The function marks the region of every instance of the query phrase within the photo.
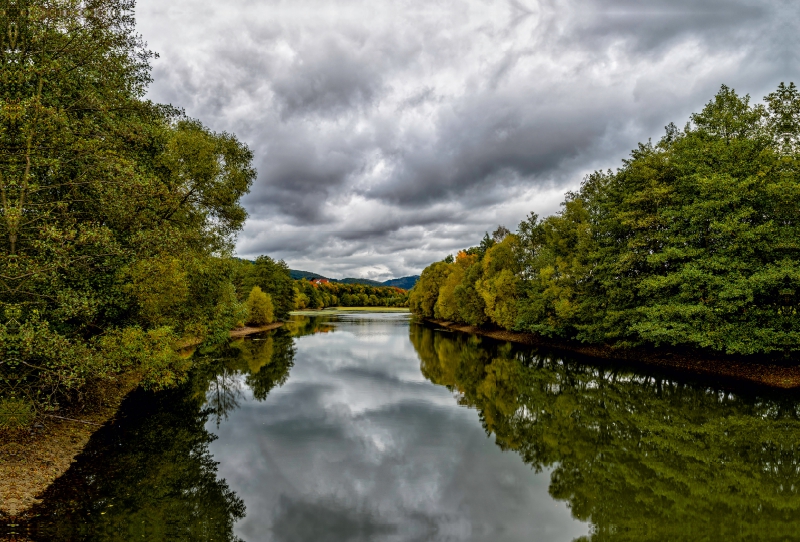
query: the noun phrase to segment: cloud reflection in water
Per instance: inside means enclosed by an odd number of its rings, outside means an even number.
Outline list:
[[[568,507],[548,496],[549,471],[535,473],[514,454],[502,452],[483,431],[476,411],[458,407],[448,389],[427,382],[419,371],[419,360],[408,338],[407,315],[344,316],[335,326],[336,332],[302,337],[296,341],[297,353],[289,381],[259,403],[246,393],[240,409],[229,413],[229,420],[214,430],[221,438],[211,445],[221,474],[247,505],[248,516],[237,524],[237,534],[250,542],[260,541],[461,540],[570,540],[588,533],[588,526],[572,519]]]

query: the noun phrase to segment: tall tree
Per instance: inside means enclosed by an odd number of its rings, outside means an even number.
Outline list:
[[[180,334],[221,339],[240,311],[225,258],[247,214],[238,202],[253,181],[252,153],[232,135],[213,133],[173,108],[144,100],[152,55],[134,32],[133,2],[126,0],[97,0],[56,2],[49,0],[0,0],[0,203],[0,300],[5,318],[0,329],[1,374],[11,394],[24,395],[34,404],[52,404],[57,396],[129,363],[139,363],[154,385],[173,380],[184,365],[170,352]]]

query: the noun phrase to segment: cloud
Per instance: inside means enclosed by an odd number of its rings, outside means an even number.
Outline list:
[[[576,187],[587,172],[617,166],[638,141],[659,137],[668,122],[681,124],[706,103],[723,83],[759,98],[798,72],[797,12],[784,0],[443,0],[434,3],[411,0],[391,3],[351,0],[333,3],[311,0],[213,3],[207,0],[177,0],[168,4],[145,0],[138,4],[139,30],[161,57],[155,65],[151,98],[180,105],[212,128],[234,132],[254,149],[259,177],[244,202],[251,216],[236,250],[248,258],[264,252],[326,275],[380,278],[412,273],[453,251],[477,243],[483,233],[501,223],[513,228],[530,210],[546,215],[558,210],[557,193]]]

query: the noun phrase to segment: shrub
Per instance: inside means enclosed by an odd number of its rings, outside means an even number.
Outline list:
[[[263,292],[260,287],[254,286],[251,290],[247,300],[246,305],[248,312],[248,323],[256,325],[265,325],[274,322],[274,306],[270,295]]]

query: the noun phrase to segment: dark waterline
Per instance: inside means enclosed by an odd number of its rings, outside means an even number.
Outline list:
[[[236,342],[221,350],[197,353],[203,362],[187,386],[157,394],[138,392],[125,401],[118,423],[99,431],[71,470],[47,491],[33,521],[15,528],[35,540],[103,540],[390,541],[655,540],[794,540],[800,530],[800,419],[797,398],[791,394],[716,389],[704,383],[682,382],[667,374],[645,373],[565,359],[541,352],[410,323],[406,314],[358,313],[294,318],[284,329]]]

